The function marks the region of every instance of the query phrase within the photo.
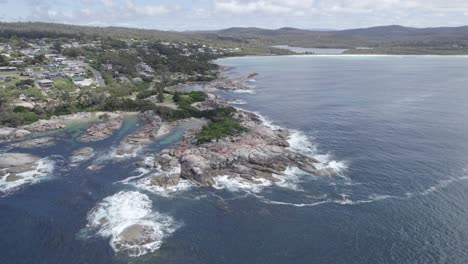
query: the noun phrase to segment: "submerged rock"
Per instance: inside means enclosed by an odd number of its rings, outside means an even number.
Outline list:
[[[147,195],[138,192],[130,191],[126,192],[122,191],[121,192],[105,198],[99,203],[89,212],[87,217],[88,221],[87,228],[106,238],[110,238],[110,244],[115,252],[121,252],[133,256],[140,256],[158,250],[165,239],[178,229],[179,225],[172,217],[153,211],[152,202]]]
[[[15,147],[20,148],[25,148],[30,149],[28,148],[46,147],[55,145],[55,139],[52,137],[40,137],[42,138],[38,138],[24,141],[16,143],[11,146]]]
[[[94,150],[93,148],[89,147],[85,147],[74,151],[72,154],[72,157],[70,158],[71,162],[75,163],[84,161],[88,160],[94,156],[95,155]]]
[[[177,186],[180,180],[180,173],[174,173],[170,174],[166,173],[161,173],[163,174],[158,174],[151,177],[150,184],[154,186],[165,188],[174,187],[172,186]]]
[[[20,139],[27,136],[31,134],[31,132],[27,130],[18,128],[3,127],[5,128],[0,128],[0,140],[11,140]]]

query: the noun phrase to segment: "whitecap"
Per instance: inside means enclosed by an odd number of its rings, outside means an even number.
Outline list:
[[[232,92],[239,93],[243,93],[254,94],[256,93],[255,90],[249,89],[241,89],[239,90],[235,90]]]
[[[234,105],[244,105],[248,103],[244,100],[238,99],[234,100],[229,101],[229,104]]]
[[[106,238],[110,238],[110,244],[115,252],[122,252],[132,256],[140,256],[155,251],[161,247],[164,239],[168,237],[182,225],[176,222],[173,218],[167,215],[152,211],[152,202],[147,195],[133,191],[122,191],[114,195],[105,198],[92,209],[88,214],[87,218],[88,222],[84,233],[95,231],[97,235]]]

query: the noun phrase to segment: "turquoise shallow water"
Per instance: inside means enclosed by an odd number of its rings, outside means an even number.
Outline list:
[[[245,103],[238,106],[261,114],[276,125],[296,130],[294,141],[296,147],[322,159],[333,160],[342,170],[339,177],[321,177],[296,174],[284,186],[240,187],[232,182],[224,184],[222,189],[193,187],[175,194],[154,193],[119,181],[138,175],[134,163],[144,158],[144,153],[125,162],[116,163],[102,158],[128,134],[142,127],[137,120],[127,120],[125,128],[107,140],[98,143],[80,144],[69,138],[79,133],[72,131],[59,137],[60,144],[53,147],[33,150],[12,149],[8,151],[28,152],[55,160],[56,167],[53,177],[0,198],[0,263],[468,263],[468,175],[466,171],[468,163],[468,57],[354,56],[292,56],[288,57],[258,57],[225,59],[218,62],[235,68],[228,73],[232,76],[245,76],[252,72],[260,73],[255,82],[250,82],[253,92],[222,94]],[[136,191],[149,197],[154,212],[170,216],[177,224],[177,230],[165,237],[159,250],[140,257],[131,257],[113,252],[108,238],[92,234],[82,235],[88,212],[105,198],[121,191]],[[67,166],[70,153],[81,146],[93,146],[105,167],[99,173],[85,170],[93,161],[88,161],[75,168]],[[151,151],[157,151],[179,140],[183,131],[183,127],[175,134],[152,145]]]

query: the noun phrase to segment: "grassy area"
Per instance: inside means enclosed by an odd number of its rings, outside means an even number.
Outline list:
[[[162,102],[160,102],[156,100],[155,101],[154,103],[158,106],[161,106],[168,107],[175,110],[179,109],[177,104],[176,106],[176,104],[173,99],[173,95],[171,94],[164,94],[164,101]]]

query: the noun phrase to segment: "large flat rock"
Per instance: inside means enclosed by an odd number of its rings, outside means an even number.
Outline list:
[[[0,168],[4,168],[19,167],[29,165],[34,163],[38,161],[40,158],[29,154],[19,153],[3,153],[1,154],[0,155]]]

